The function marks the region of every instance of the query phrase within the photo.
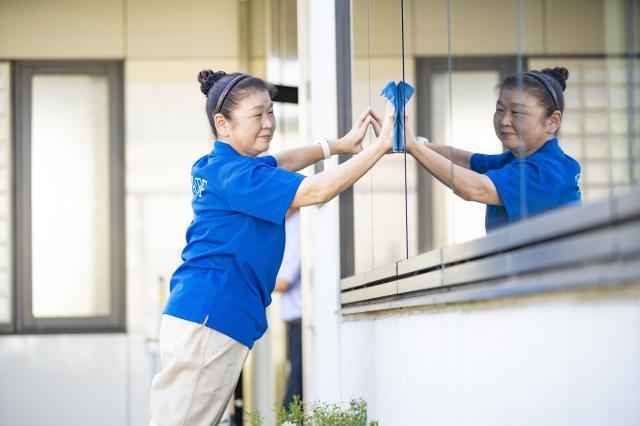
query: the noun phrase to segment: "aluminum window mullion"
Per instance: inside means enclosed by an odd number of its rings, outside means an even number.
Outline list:
[[[13,333],[15,329],[16,297],[16,290],[13,277],[15,272],[14,263],[14,255],[13,248],[15,240],[15,228],[13,224],[14,217],[13,212],[14,207],[13,196],[13,185],[12,172],[14,168],[14,163],[13,156],[14,152],[13,145],[13,106],[10,100],[12,99],[12,80],[14,75],[11,62],[0,62],[0,65],[6,70],[4,86],[1,90],[5,100],[6,109],[4,118],[6,129],[5,139],[6,149],[8,153],[3,172],[6,173],[7,183],[6,197],[8,202],[6,215],[1,218],[6,220],[9,229],[7,229],[7,243],[2,243],[5,247],[7,258],[6,276],[9,295],[8,303],[10,312],[7,322],[0,323],[0,334],[4,334]]]

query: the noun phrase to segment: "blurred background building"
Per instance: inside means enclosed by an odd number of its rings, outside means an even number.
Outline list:
[[[640,423],[640,194],[638,18],[640,7],[637,0],[332,0],[173,0],[151,1],[0,0],[0,425],[148,425],[148,389],[157,367],[157,331],[170,277],[178,262],[190,216],[190,165],[211,148],[211,137],[196,76],[201,69],[245,71],[284,87],[276,109],[279,130],[272,151],[313,143],[343,134],[366,104],[384,111],[380,90],[388,81],[405,79],[418,89],[408,107],[414,130],[432,140],[477,152],[502,152],[491,125],[499,81],[513,72],[562,65],[569,69],[560,145],[581,163],[583,204],[531,217],[485,236],[483,206],[458,199],[403,154],[387,155],[351,190],[323,206],[302,209],[304,390],[306,400],[343,401],[362,396],[381,425],[448,424],[486,424],[631,425]],[[259,408],[270,425],[273,403],[283,397],[286,372],[284,336],[277,295],[270,310],[270,329],[252,353],[243,374],[238,413]],[[305,172],[310,175],[344,160],[335,158]]]

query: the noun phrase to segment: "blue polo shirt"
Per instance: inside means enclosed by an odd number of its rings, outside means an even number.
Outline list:
[[[486,230],[490,231],[522,218],[534,215],[556,207],[578,203],[582,200],[579,187],[580,167],[578,162],[563,152],[558,143],[557,137],[548,141],[534,153],[526,157],[518,159],[509,151],[496,155],[472,154],[469,168],[490,178],[496,188],[503,205],[487,205],[485,223]]]
[[[216,141],[212,152],[196,161],[192,168],[192,203],[194,217],[186,233],[187,244],[182,253],[183,262],[173,274],[170,284],[171,291],[164,313],[197,323],[201,323],[234,339],[250,348],[267,329],[266,308],[271,302],[271,296],[283,254],[285,242],[284,217],[304,176],[278,168],[274,156],[250,157],[241,155],[228,144]]]

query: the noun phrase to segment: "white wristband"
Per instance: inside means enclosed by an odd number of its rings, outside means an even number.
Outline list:
[[[330,158],[331,156],[330,148],[329,147],[327,138],[323,138],[319,143],[323,151],[324,157],[325,160]]]
[[[418,143],[425,146],[429,143],[429,141],[426,137],[418,136],[417,135],[417,139],[416,137]]]

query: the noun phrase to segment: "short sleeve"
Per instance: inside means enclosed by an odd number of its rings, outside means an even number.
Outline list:
[[[485,175],[491,179],[506,210],[510,221],[525,217],[556,207],[562,203],[560,197],[563,192],[562,179],[553,164],[540,163],[529,160],[513,161],[502,168],[488,171]]]
[[[510,161],[512,154],[508,151],[501,154],[483,154],[475,153],[471,155],[470,162],[470,169],[478,173],[483,174],[491,170],[497,169],[502,167]]]
[[[277,224],[283,224],[286,212],[290,205],[300,184],[305,176],[279,168],[267,163],[276,160],[269,160],[267,155],[263,160],[247,162],[240,167],[227,181],[226,192],[229,205],[233,210],[264,220]]]
[[[275,157],[270,155],[266,155],[258,157],[254,158],[258,162],[268,165],[268,166],[277,167],[277,161]]]

